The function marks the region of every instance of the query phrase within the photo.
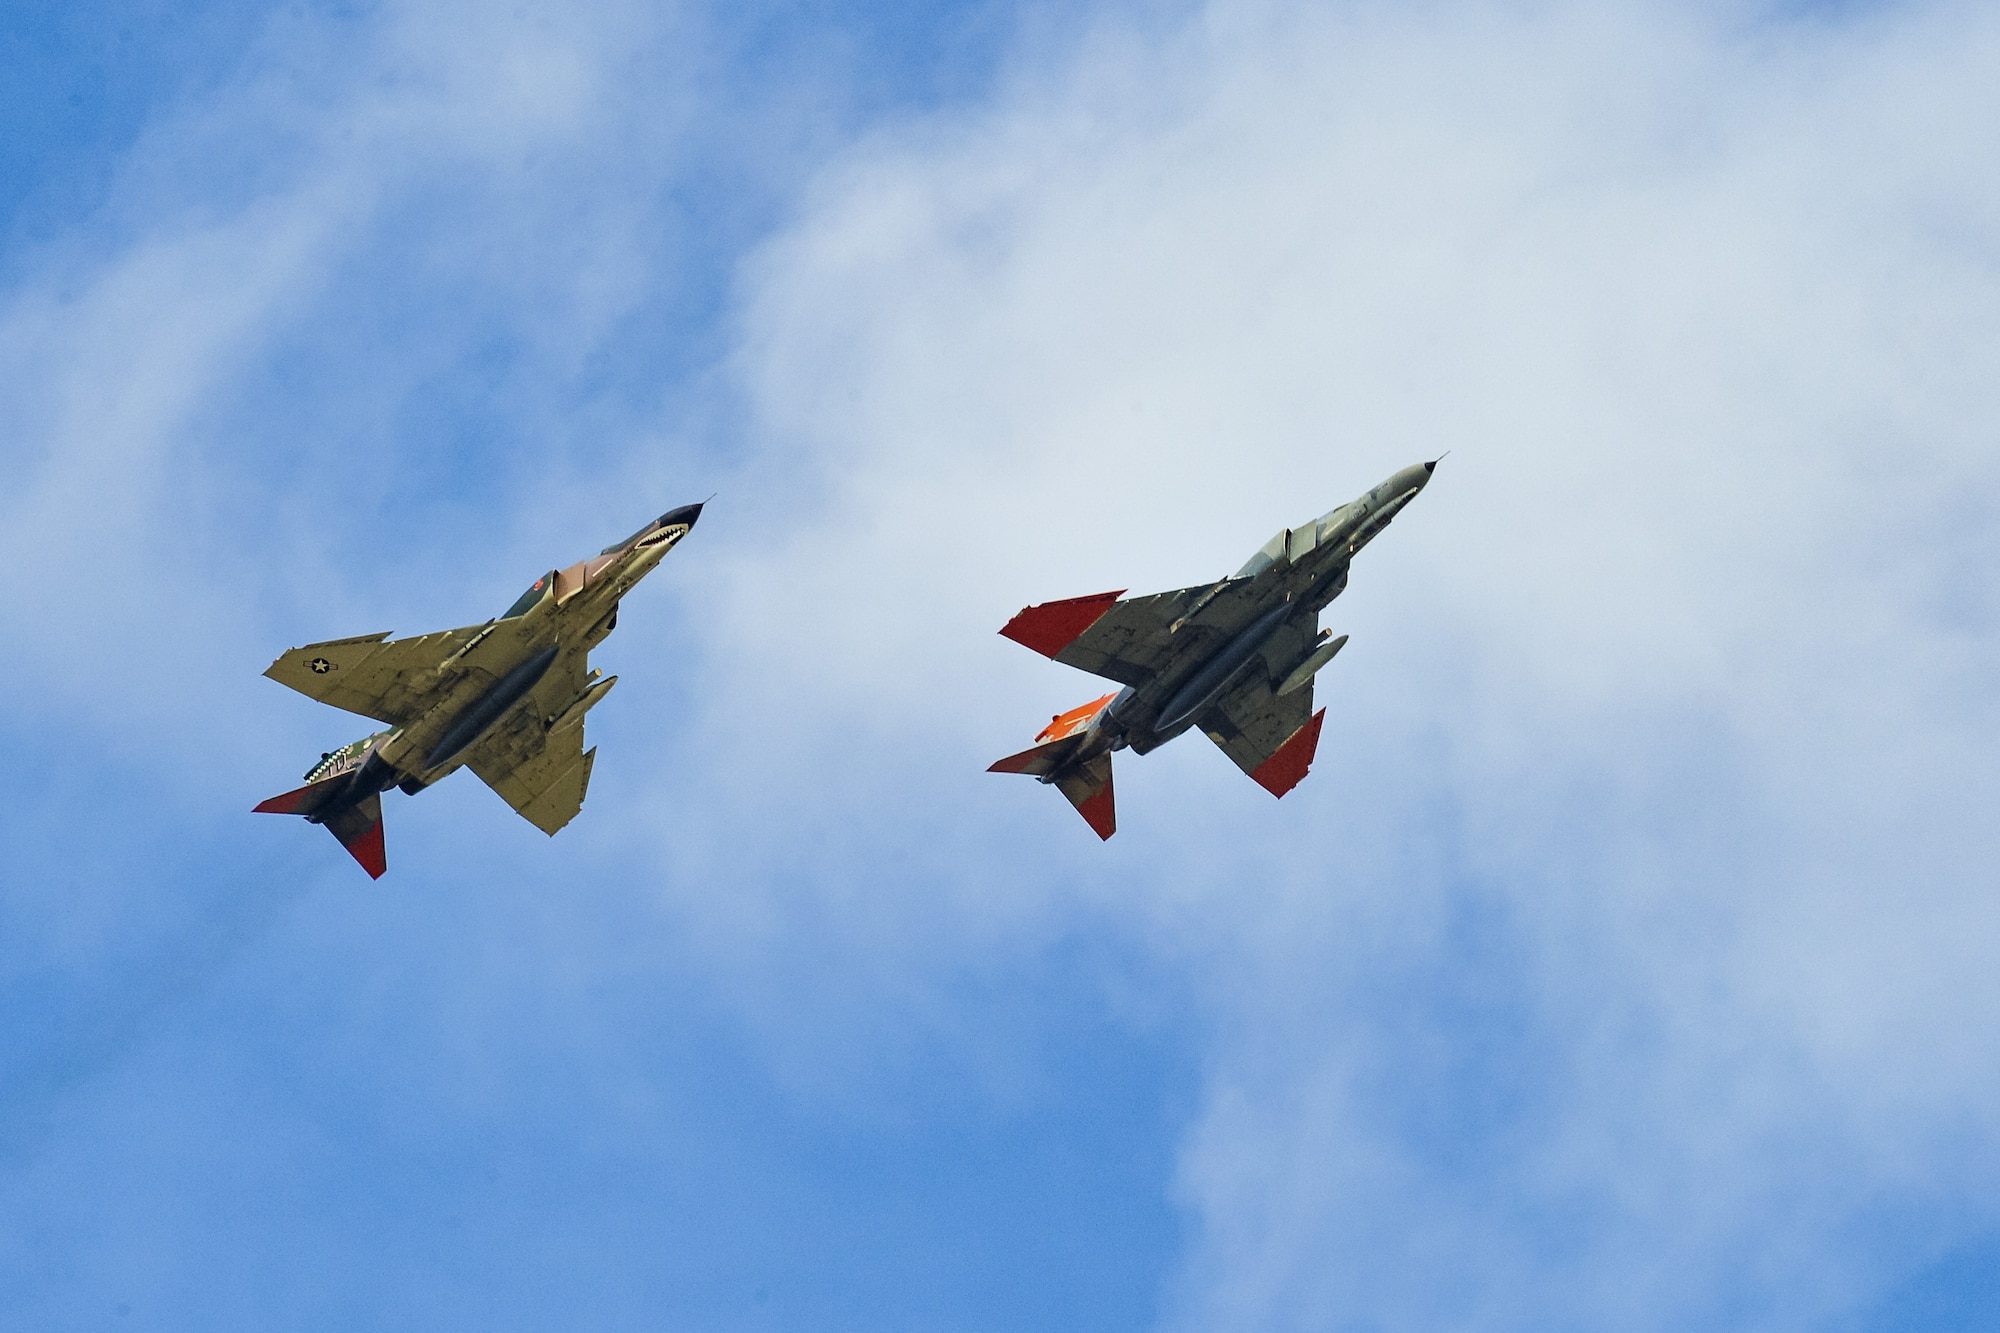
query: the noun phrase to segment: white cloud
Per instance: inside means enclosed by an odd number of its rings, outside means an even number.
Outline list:
[[[1659,6],[1383,9],[1219,6],[1164,37],[1109,30],[1056,72],[1024,73],[989,109],[884,133],[844,157],[752,270],[739,369],[768,440],[746,484],[784,512],[714,595],[716,729],[717,803],[741,811],[752,791],[825,839],[817,866],[834,881],[909,843],[922,870],[873,887],[875,911],[938,925],[918,895],[956,902],[956,924],[1102,910],[1194,975],[1217,1034],[1180,1187],[1199,1222],[1174,1317],[1189,1327],[1803,1326],[1862,1303],[1936,1247],[1990,1225],[1999,1068],[1982,1036],[2000,1015],[1990,883],[1997,633],[1990,565],[1995,407],[1994,22],[1979,10],[1938,6],[1828,22],[1770,23]],[[1331,722],[1315,779],[1277,806],[1196,741],[1120,767],[1121,838],[1100,850],[1055,797],[1028,784],[960,779],[1095,688],[991,635],[1020,603],[1116,587],[1169,588],[1226,572],[1269,533],[1450,447],[1434,487],[1367,556],[1327,621],[1356,637],[1321,683]],[[1958,1219],[1887,1242],[1869,1224],[1893,1208]]]
[[[0,505],[0,552],[20,575],[6,605],[0,662],[88,734],[102,725],[179,752],[243,735],[224,725],[272,694],[254,674],[276,650],[267,604],[311,604],[312,626],[286,605],[281,632],[329,635],[383,627],[380,589],[349,601],[357,572],[402,594],[401,616],[466,616],[459,569],[410,579],[440,541],[489,543],[471,595],[495,596],[544,555],[507,550],[486,505],[455,512],[425,487],[426,472],[464,472],[485,485],[509,476],[508,441],[489,442],[482,467],[450,467],[452,440],[424,437],[401,422],[438,393],[438,381],[490,343],[506,343],[535,371],[492,395],[541,455],[522,482],[549,502],[526,522],[561,524],[577,477],[563,430],[638,433],[628,422],[577,422],[591,404],[560,401],[621,320],[674,286],[658,257],[679,220],[658,194],[714,136],[690,128],[701,51],[679,9],[519,7],[503,15],[452,4],[399,4],[350,20],[278,13],[236,76],[187,105],[166,109],[117,165],[108,203],[38,255],[22,255],[17,286],[0,298],[1,389],[14,478]]]
[[[1109,928],[1189,979],[1210,1046],[1178,1187],[1196,1222],[1172,1316],[1187,1327],[1800,1325],[1858,1303],[1931,1250],[1993,1223],[1993,980],[1994,464],[1994,24],[1948,6],[1775,27],[1647,6],[1376,8],[1218,7],[1164,33],[1108,25],[1054,68],[1021,68],[990,106],[887,129],[841,156],[748,270],[733,375],[753,417],[750,456],[663,580],[681,591],[628,618],[605,663],[654,682],[613,696],[591,818],[557,845],[600,867],[657,841],[677,919],[694,923],[774,1065],[821,1096],[867,1095],[867,1062],[941,1030],[1000,1086],[1025,1075],[978,1033],[949,988],[1068,932]],[[276,31],[260,73],[156,129],[131,157],[109,211],[0,307],[0,396],[16,451],[0,543],[18,577],[0,621],[0,667],[88,734],[144,725],[143,757],[274,741],[240,715],[279,622],[307,634],[431,627],[630,504],[689,500],[690,449],[574,387],[626,317],[672,290],[663,240],[702,42],[673,15],[406,5],[358,27]],[[1436,484],[1368,555],[1328,621],[1355,637],[1321,685],[1330,723],[1314,779],[1276,804],[1196,739],[1120,767],[1121,836],[1101,848],[1052,792],[978,771],[1099,687],[992,634],[1024,601],[1213,578],[1270,534],[1448,447]],[[395,426],[488,330],[528,346],[543,383],[498,404],[544,444],[426,473],[449,446]],[[356,413],[323,422],[270,410],[272,348],[345,358],[314,398]],[[1896,1241],[1867,1240],[1879,1209],[1941,1219]],[[502,525],[468,489],[532,499]],[[322,326],[352,317],[381,333],[344,344]],[[692,649],[698,679],[676,696],[665,678]]]

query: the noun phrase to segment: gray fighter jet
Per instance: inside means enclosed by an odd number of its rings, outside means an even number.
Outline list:
[[[584,799],[596,751],[583,749],[583,717],[617,681],[588,668],[586,655],[616,627],[620,599],[690,531],[703,508],[698,503],[673,510],[598,555],[539,578],[502,616],[479,625],[392,641],[386,632],[308,645],[280,656],[264,674],[315,699],[392,725],[322,757],[305,775],[306,785],[258,804],[256,812],[301,815],[327,827],[373,878],[386,871],[380,794],[393,786],[413,795],[464,764],[536,827],[553,836],[577,814]]]
[[[1117,682],[1125,688],[1053,718],[1030,749],[997,761],[988,771],[1027,774],[1060,789],[1102,839],[1116,832],[1111,754],[1125,748],[1142,755],[1197,726],[1239,767],[1278,798],[1304,778],[1315,755],[1324,712],[1312,708],[1312,679],[1348,641],[1317,628],[1318,613],[1345,589],[1351,560],[1425,487],[1436,461],[1407,467],[1359,498],[1302,527],[1282,530],[1232,577],[1208,584],[1127,600],[1117,591],[1030,606],[1012,618],[1000,633],[1050,658]]]

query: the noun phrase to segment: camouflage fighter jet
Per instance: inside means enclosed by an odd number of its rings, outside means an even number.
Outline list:
[[[1351,560],[1426,486],[1436,461],[1404,469],[1357,499],[1302,527],[1282,530],[1233,576],[1210,584],[1124,600],[1121,591],[1028,606],[1009,621],[999,633],[1062,663],[1111,679],[1125,688],[1054,717],[1033,748],[995,762],[988,771],[1026,774],[1057,787],[1103,840],[1116,832],[1111,754],[1126,747],[1142,755],[1197,726],[1242,770],[1279,798],[1305,777],[1315,754],[1324,712],[1312,708],[1312,678],[1348,641],[1317,628],[1318,613],[1345,589]]]
[[[588,668],[586,655],[616,627],[620,599],[691,530],[703,507],[698,504],[674,509],[596,556],[540,577],[502,616],[479,625],[391,641],[386,632],[307,645],[282,654],[264,674],[317,700],[391,725],[326,755],[305,774],[306,785],[258,804],[256,812],[300,815],[328,828],[373,878],[386,872],[380,794],[393,786],[413,795],[465,764],[531,823],[552,836],[576,815],[585,797],[596,749],[583,749],[583,719],[617,681]]]

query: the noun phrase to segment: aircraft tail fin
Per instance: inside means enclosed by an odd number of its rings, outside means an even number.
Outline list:
[[[1074,806],[1101,839],[1109,839],[1116,830],[1111,754],[1105,751],[1079,764],[1074,759],[1088,737],[1090,725],[1115,697],[1113,693],[1055,717],[1037,738],[1037,746],[994,762],[987,771],[1029,775],[1057,787]]]
[[[1102,840],[1107,840],[1116,832],[1116,823],[1111,754],[1107,752],[1057,778],[1054,783]]]
[[[255,806],[253,812],[260,813],[295,814],[311,817],[334,797],[347,785],[350,774],[344,769],[331,777],[325,778],[268,799]]]
[[[1039,745],[1001,759],[989,766],[988,772],[1022,774],[1048,780],[1064,764],[1081,743],[1077,739],[1066,738]]]
[[[380,795],[374,792],[361,801],[324,815],[319,812],[349,784],[350,773],[343,771],[334,776],[270,798],[253,808],[256,813],[296,814],[325,825],[372,878],[380,878],[386,867]]]
[[[378,879],[387,871],[380,794],[374,792],[362,801],[332,814],[322,822],[372,878]]]

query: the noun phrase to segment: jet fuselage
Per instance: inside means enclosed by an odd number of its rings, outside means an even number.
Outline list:
[[[400,723],[327,754],[306,774],[307,786],[257,807],[275,813],[295,813],[340,830],[356,808],[377,809],[376,798],[392,786],[413,794],[459,768],[496,727],[521,725],[521,705],[559,663],[566,663],[573,684],[549,686],[563,692],[532,720],[544,732],[556,733],[602,699],[616,679],[583,674],[584,655],[615,628],[620,600],[689,532],[703,506],[693,504],[673,510],[595,556],[541,576],[504,614],[473,629],[434,637],[447,655],[397,679],[393,687],[404,704],[373,715]],[[342,650],[352,645],[363,657],[384,635],[293,651],[272,667],[280,672],[290,659],[319,651],[296,669],[298,681],[342,681]]]
[[[1430,481],[1436,462],[1407,466],[1365,494],[1300,527],[1283,529],[1262,547],[1232,576],[1192,604],[1172,629],[1194,620],[1208,600],[1247,584],[1250,596],[1266,605],[1249,624],[1221,646],[1194,653],[1143,685],[1125,687],[1091,723],[1091,733],[1074,762],[1128,747],[1144,755],[1186,731],[1209,703],[1225,692],[1283,626],[1304,623],[1314,650],[1281,670],[1297,675],[1303,668],[1306,680],[1339,649],[1316,632],[1317,615],[1346,588],[1350,562]]]

